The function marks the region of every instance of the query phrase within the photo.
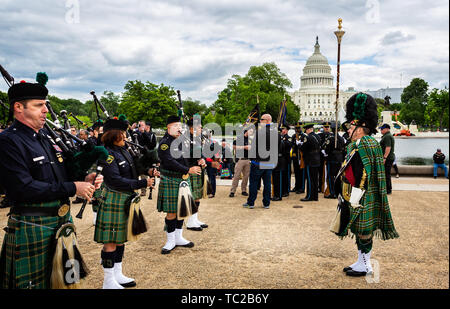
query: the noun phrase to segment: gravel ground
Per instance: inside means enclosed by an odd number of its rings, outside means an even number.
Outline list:
[[[217,289],[259,289],[350,288],[377,289],[382,288],[431,289],[449,289],[449,192],[438,192],[395,191],[389,197],[392,214],[400,239],[385,241],[375,239],[371,261],[379,271],[370,284],[365,278],[348,278],[342,271],[343,267],[353,263],[357,256],[355,241],[349,238],[341,240],[327,230],[335,209],[336,201],[320,198],[319,202],[300,202],[301,195],[292,194],[280,202],[272,202],[269,209],[263,209],[259,193],[254,210],[246,209],[241,206],[246,200],[239,191],[235,198],[228,198],[229,187],[218,185],[216,198],[202,200],[199,215],[200,219],[210,225],[203,232],[184,231],[184,236],[195,243],[194,248],[177,248],[168,255],[161,255],[160,251],[166,239],[163,229],[164,214],[156,211],[156,191],[153,200],[144,199],[144,213],[148,226],[148,231],[139,241],[127,244],[123,264],[125,274],[136,279],[138,288],[158,289],[163,288],[175,289],[180,288]],[[91,271],[83,287],[97,289],[102,287],[103,273],[100,263],[100,251],[102,246],[93,241],[92,211],[89,205],[82,221],[74,218],[78,231],[80,248]],[[433,180],[416,178],[405,183],[421,183],[448,184],[448,180],[441,179]],[[6,226],[7,209],[0,209],[0,227]],[[79,211],[80,203],[72,207],[73,216]],[[400,183],[401,179],[393,179],[394,184]],[[4,232],[0,236],[2,242]]]

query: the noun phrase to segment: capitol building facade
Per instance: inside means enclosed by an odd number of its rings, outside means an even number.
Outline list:
[[[334,78],[331,73],[331,68],[326,57],[321,54],[320,50],[320,46],[318,42],[318,37],[316,37],[316,42],[313,55],[309,57],[303,70],[303,74],[301,77],[300,89],[290,94],[294,103],[298,105],[300,109],[300,121],[307,122],[335,121],[335,111],[336,89],[334,85]],[[345,104],[350,97],[357,92],[352,88],[347,89],[349,90],[339,92],[339,104],[338,111],[342,107],[345,111]]]

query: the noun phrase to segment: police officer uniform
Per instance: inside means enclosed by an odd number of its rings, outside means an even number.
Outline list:
[[[312,132],[299,141],[300,149],[304,155],[306,167],[307,183],[307,194],[305,198],[301,199],[301,201],[318,201],[318,196],[320,157],[320,139],[316,133]],[[313,124],[304,125],[304,129],[306,130],[313,127]]]
[[[291,192],[295,192],[298,194],[304,193],[305,189],[305,182],[306,178],[305,173],[305,167],[303,153],[299,148],[299,145],[297,145],[297,141],[304,138],[305,135],[302,131],[302,122],[297,122],[295,126],[295,131],[296,131],[295,135],[291,137],[291,156],[292,162],[295,178],[295,185]]]
[[[97,138],[95,135],[95,131],[99,132],[100,129],[100,127],[103,127],[103,121],[100,119],[99,118],[92,126],[92,131],[94,131],[94,136],[89,137],[88,140],[93,144],[96,146],[100,146],[102,145],[101,138],[102,134],[100,133],[98,133],[98,134]]]
[[[189,218],[186,223],[187,229],[197,231],[202,231],[203,229],[208,227],[208,225],[198,220],[198,211],[200,204],[200,200],[203,195],[203,188],[205,177],[205,169],[202,169],[202,175],[191,174],[189,175],[193,198],[195,199],[196,209],[193,210],[193,214]],[[189,132],[190,155],[188,159],[188,167],[199,166],[198,161],[201,159],[205,159],[202,153],[202,140],[201,136],[195,135]],[[190,119],[187,124],[188,124],[189,128],[193,128],[193,130],[197,130],[194,127],[194,120]],[[201,126],[201,123],[197,124]]]
[[[106,161],[100,163],[103,167],[104,185],[99,202],[99,209],[94,234],[94,239],[97,243],[110,244],[116,244],[116,250],[111,252],[101,251],[101,255],[104,272],[104,279],[103,288],[112,288],[131,287],[136,286],[135,280],[124,276],[122,272],[122,263],[125,247],[124,243],[128,241],[129,230],[129,220],[133,220],[129,216],[129,210],[131,199],[138,195],[133,191],[147,187],[147,179],[139,180],[135,165],[132,157],[128,151],[123,147],[108,143],[107,148],[109,155]],[[128,129],[128,123],[124,121],[115,119],[106,120],[104,127],[105,133],[111,130],[120,130],[124,132]]]
[[[285,197],[289,196],[290,189],[291,185],[291,159],[290,155],[291,149],[291,145],[288,134],[284,134],[283,136],[282,134],[282,147],[283,155],[285,159],[284,162],[284,166],[283,170],[285,171],[282,175],[282,196]],[[286,127],[287,130],[290,127]]]
[[[290,144],[288,134],[282,135],[280,133],[279,138],[280,139],[279,144],[280,146],[278,150],[278,161],[277,165],[273,171],[272,176],[273,192],[273,196],[272,201],[281,201],[283,197],[287,197],[289,194],[290,163]],[[281,129],[285,129],[286,127],[282,125]]]
[[[72,222],[69,198],[76,194],[76,185],[70,180],[66,170],[66,159],[61,150],[50,137],[46,128],[37,131],[19,121],[15,120],[11,127],[0,134],[0,168],[2,172],[0,183],[4,188],[11,207],[0,256],[0,288],[43,289],[51,287],[52,260],[55,252],[54,244],[58,229],[64,224]],[[16,102],[33,99],[45,100],[48,92],[44,84],[38,84],[22,82],[12,86],[8,92],[9,102],[11,106]]]
[[[319,180],[319,192],[323,192],[326,194],[328,193],[328,189],[329,185],[327,182],[327,155],[324,150],[324,144],[328,138],[330,134],[329,130],[331,123],[329,122],[324,122],[322,123],[323,131],[318,133],[317,135],[319,136],[321,149],[320,156]]]
[[[331,131],[323,144],[323,149],[327,156],[326,159],[326,171],[328,188],[329,194],[324,196],[324,198],[330,198],[332,199],[337,198],[335,187],[335,178],[338,173],[344,159],[344,155],[343,154],[345,142],[343,137],[341,137],[338,133],[337,138],[337,147],[335,147],[335,134],[336,124],[332,122],[331,127]]]
[[[142,132],[139,132],[138,139],[139,144],[146,147],[150,150],[152,150],[156,148],[157,142],[156,135],[151,131],[148,132],[146,131]],[[147,126],[151,126],[151,122],[147,121],[145,122]]]
[[[166,132],[159,144],[158,151],[158,155],[161,161],[160,166],[161,179],[158,190],[157,208],[159,212],[173,213],[177,213],[179,186],[182,181],[190,182],[188,174],[189,172],[189,164],[185,156],[181,156],[174,158],[171,154],[171,145],[176,138]],[[163,254],[169,254],[176,246],[187,247],[193,247],[195,244],[183,238],[182,234],[183,224],[183,220],[174,219],[170,220],[166,218],[165,221],[166,227],[167,241],[161,252]],[[180,122],[180,118],[176,116],[169,116],[167,120],[167,125],[178,122]],[[177,149],[182,152],[182,144],[180,143]]]

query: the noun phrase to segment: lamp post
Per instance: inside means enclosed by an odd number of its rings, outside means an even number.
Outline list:
[[[338,124],[338,107],[339,93],[340,73],[340,49],[342,38],[345,33],[346,32],[342,30],[342,18],[338,18],[338,30],[333,33],[337,36],[338,46],[337,67],[337,72],[336,93],[335,114],[335,121],[336,125],[335,134],[335,148],[337,148],[337,144]]]

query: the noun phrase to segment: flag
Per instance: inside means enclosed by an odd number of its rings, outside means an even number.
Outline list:
[[[255,125],[259,122],[260,116],[260,111],[259,104],[257,104],[252,110],[249,114],[243,126],[246,127],[252,124]]]
[[[280,127],[286,123],[287,109],[287,101],[288,100],[284,99],[283,100],[280,104],[278,117],[277,121],[278,127],[279,130],[280,128]]]

